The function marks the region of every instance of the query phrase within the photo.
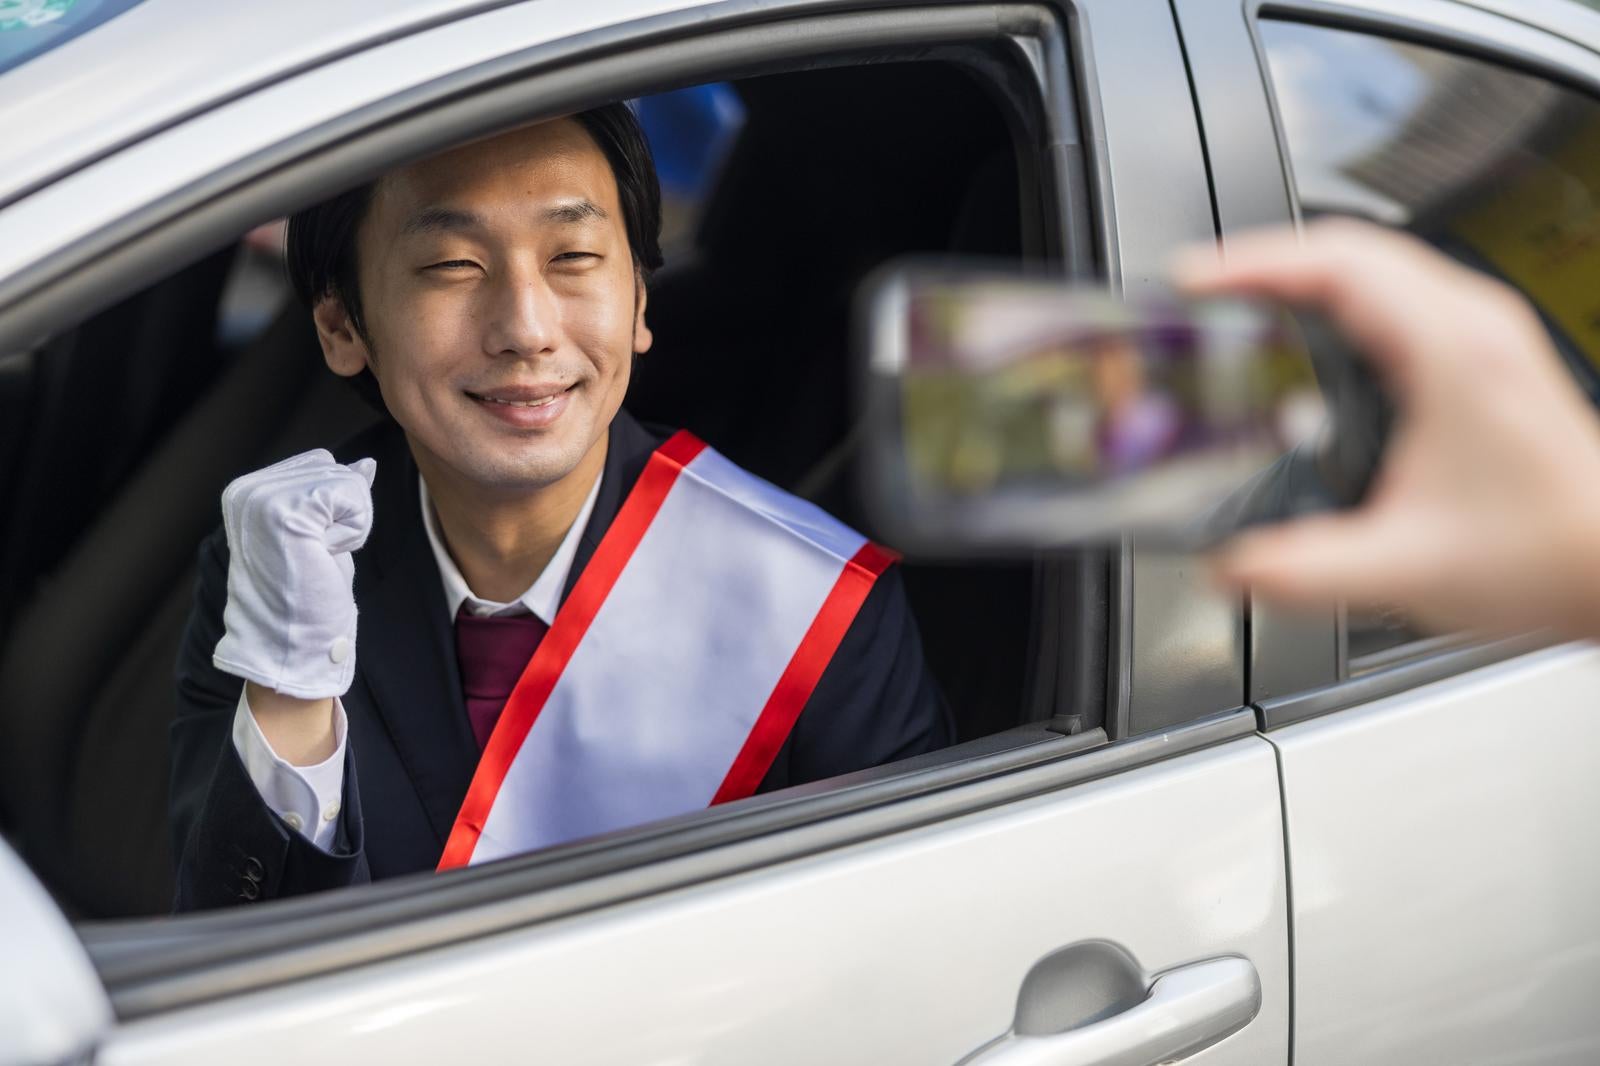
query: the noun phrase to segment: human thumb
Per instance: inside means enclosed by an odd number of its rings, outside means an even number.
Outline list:
[[[376,474],[376,461],[372,458],[360,458],[349,464],[350,468],[363,476],[370,488],[374,485]]]
[[[1342,599],[1360,603],[1384,602],[1393,597],[1396,576],[1388,572],[1393,539],[1372,517],[1356,514],[1316,516],[1242,532],[1216,550],[1210,559],[1214,580],[1226,587],[1252,590],[1256,595],[1289,606],[1313,606],[1330,604]]]

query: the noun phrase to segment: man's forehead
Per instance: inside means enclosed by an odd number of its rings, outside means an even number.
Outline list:
[[[453,211],[470,215],[473,203],[488,199],[521,203],[556,222],[610,217],[617,203],[615,179],[605,155],[582,126],[572,119],[561,119],[513,130],[482,141],[470,143],[392,171],[377,181],[376,195],[384,213],[408,230],[431,228],[417,223],[446,217]]]

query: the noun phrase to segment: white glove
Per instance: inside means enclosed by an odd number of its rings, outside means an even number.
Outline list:
[[[222,510],[230,556],[223,636],[213,653],[216,668],[295,698],[317,699],[341,696],[349,689],[355,669],[356,606],[353,593],[354,562],[350,554],[365,543],[373,520],[371,485],[377,468],[374,459],[362,459],[348,466],[337,463],[328,451],[318,448],[236,479],[223,491]]]

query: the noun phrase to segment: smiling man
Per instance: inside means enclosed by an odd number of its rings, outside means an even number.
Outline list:
[[[339,449],[306,453],[236,480],[222,496],[223,528],[202,544],[196,600],[180,655],[171,801],[180,908],[208,907],[486,861],[932,750],[952,740],[948,715],[929,676],[892,557],[814,507],[740,470],[688,434],[653,434],[621,410],[634,360],[650,349],[646,279],[659,264],[659,192],[648,148],[630,111],[615,105],[503,134],[412,165],[295,216],[289,227],[289,266],[333,372],[375,389],[392,420]]]

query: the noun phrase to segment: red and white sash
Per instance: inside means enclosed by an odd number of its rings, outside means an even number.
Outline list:
[[[876,579],[896,558],[815,507],[740,469],[687,432],[680,432],[656,450],[511,694],[485,749],[439,864],[441,870],[495,859],[690,811],[750,795],[756,790]]]

